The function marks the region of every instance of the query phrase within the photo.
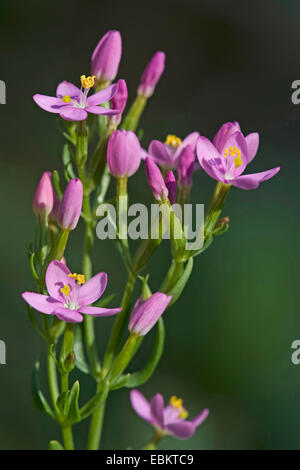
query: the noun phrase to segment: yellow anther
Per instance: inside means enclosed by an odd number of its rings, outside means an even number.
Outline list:
[[[86,89],[90,88],[94,86],[95,79],[96,77],[95,75],[86,77],[87,76],[83,75],[81,77],[81,83],[82,87]]]
[[[62,99],[64,103],[69,103],[73,101],[69,95],[65,95]]]
[[[70,293],[70,287],[69,285],[65,285],[64,287],[60,289],[60,292],[68,297]]]
[[[234,160],[235,166],[236,168],[240,167],[243,163],[242,158],[241,160],[241,155],[238,155]]]
[[[170,405],[174,408],[179,410],[179,418],[184,419],[188,416],[188,412],[187,411],[183,406],[183,401],[181,398],[177,398],[177,396],[173,395],[170,399]]]
[[[171,135],[171,134],[166,137],[165,144],[168,145],[173,148],[177,148],[181,145],[182,141],[180,138],[175,135]]]
[[[228,148],[225,148],[224,155],[225,158],[229,157],[228,156]]]
[[[67,275],[69,276],[67,277],[71,277],[74,278],[75,282],[76,280],[79,285],[86,283],[85,282],[85,276],[82,274],[73,273],[72,275],[71,273]]]
[[[82,274],[78,274],[76,278],[78,284],[80,285],[85,283],[85,276]]]

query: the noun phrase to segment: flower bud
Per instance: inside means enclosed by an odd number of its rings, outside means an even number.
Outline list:
[[[122,114],[126,106],[128,95],[126,81],[122,79],[121,79],[117,82],[118,88],[118,90],[110,101],[110,108],[114,110],[119,110],[119,114],[110,117],[111,120],[115,121],[116,125],[117,126],[118,126],[121,120]]]
[[[138,299],[132,311],[129,323],[129,331],[140,336],[143,336],[147,334],[157,322],[160,317],[164,312],[168,305],[171,300],[171,296],[167,296],[165,293],[157,292],[145,301],[142,300],[142,296]]]
[[[44,216],[47,218],[51,212],[53,208],[54,202],[54,191],[51,180],[51,172],[44,172],[38,184],[34,197],[33,204],[33,208],[35,212],[38,216]]]
[[[102,38],[95,49],[92,55],[92,74],[96,76],[96,81],[110,82],[113,81],[117,74],[121,57],[122,49],[122,41],[121,37],[120,32],[115,30],[111,30],[106,33]]]
[[[167,173],[165,180],[165,184],[168,190],[168,197],[171,205],[175,203],[176,201],[176,195],[177,189],[175,177],[173,171],[169,170]]]
[[[66,230],[72,230],[76,228],[81,212],[83,197],[83,187],[80,179],[76,178],[70,180],[64,192],[60,205],[57,219],[58,225],[62,228]]]
[[[178,176],[178,182],[181,187],[191,187],[192,183],[192,177],[194,165],[195,157],[192,147],[188,144],[182,151],[179,157],[177,170]]]
[[[147,98],[148,98],[152,95],[157,84],[164,70],[165,66],[165,53],[158,50],[154,55],[146,67],[142,75],[140,83],[138,90],[138,94],[142,95]]]
[[[107,162],[111,173],[114,177],[119,178],[132,176],[138,169],[141,161],[141,149],[139,141],[135,134],[131,131],[126,132],[125,130],[115,130],[111,136],[108,143],[107,154]]]
[[[155,164],[151,158],[147,157],[145,160],[146,170],[146,174],[149,186],[153,192],[155,199],[160,200],[168,198],[168,190],[165,183],[160,170],[156,164]]]

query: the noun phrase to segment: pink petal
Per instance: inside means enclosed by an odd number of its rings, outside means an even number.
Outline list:
[[[69,273],[70,275],[70,271],[66,265],[58,260],[53,260],[49,265],[46,272],[45,279],[46,284],[48,292],[50,296],[59,301],[64,303],[64,297],[60,290],[62,288],[67,284],[70,288],[70,294],[76,292],[77,288],[76,284],[73,278],[68,276]]]
[[[118,89],[118,84],[114,84],[94,94],[87,98],[87,106],[93,106],[97,105],[102,104],[108,101],[114,96]]]
[[[81,91],[78,87],[71,83],[67,81],[62,81],[57,87],[56,92],[56,96],[60,98],[61,98],[67,95],[71,97],[72,99],[77,98],[79,98],[82,92]]]
[[[90,105],[86,106],[85,110],[91,113],[101,115],[115,115],[119,114],[119,110],[115,110],[107,108],[102,106],[94,105]]]
[[[247,145],[248,154],[247,157],[248,163],[252,161],[256,154],[258,149],[259,143],[259,134],[257,133],[250,133],[252,134],[248,134],[245,138]]]
[[[24,292],[22,295],[23,299],[30,305],[35,309],[43,313],[48,314],[54,314],[54,310],[62,304],[53,298],[45,295],[31,292]]]
[[[53,113],[60,113],[62,109],[63,108],[67,106],[60,98],[57,98],[39,94],[35,94],[33,97],[34,100],[38,106],[47,111]]]
[[[174,155],[174,159],[177,160],[183,149],[188,145],[190,145],[192,148],[193,152],[195,151],[197,142],[200,135],[198,132],[194,132],[192,133],[191,133],[183,140],[181,144],[176,151]]]
[[[77,301],[80,306],[85,306],[89,305],[93,303],[101,297],[106,288],[107,282],[107,274],[103,272],[100,272],[89,280],[79,288],[78,296]]]
[[[190,437],[194,434],[195,430],[195,425],[191,422],[182,420],[182,421],[175,423],[167,425],[167,429],[171,434],[180,439],[186,439]]]
[[[239,122],[228,122],[224,124],[223,124],[219,130],[218,131],[213,140],[213,143],[217,150],[221,152],[225,145],[227,140],[231,135],[232,134],[238,131],[240,131],[240,127],[238,123]]]
[[[224,170],[221,155],[210,141],[205,136],[200,136],[198,140],[196,149],[199,162],[201,166],[207,174],[218,181],[224,181]]]
[[[197,427],[205,421],[209,414],[209,409],[206,408],[199,414],[194,417],[191,421],[193,423],[195,427]]]
[[[178,422],[179,418],[180,410],[170,405],[168,405],[164,410],[164,422],[165,426],[167,426],[171,423],[173,423]]]
[[[174,161],[172,152],[170,151],[166,145],[161,142],[157,140],[153,140],[150,144],[148,149],[148,153],[152,160],[153,160],[160,165],[165,167],[172,168],[176,168],[175,161]]]
[[[248,190],[257,188],[261,182],[266,181],[273,177],[273,176],[279,172],[280,168],[281,167],[277,167],[263,172],[262,172],[240,176],[230,181],[231,184],[242,189]]]
[[[163,414],[164,408],[164,403],[163,396],[158,393],[151,399],[150,404],[151,414],[155,423],[156,424],[161,428],[165,427],[164,426],[164,418]]]
[[[223,161],[227,168],[231,167],[231,171],[234,176],[238,176],[243,173],[246,167],[248,162],[247,157],[248,153],[247,144],[245,139],[242,133],[238,131],[238,132],[233,133],[229,136],[224,145],[221,151]],[[225,148],[229,149],[230,146],[236,147],[240,150],[241,156],[242,164],[235,169],[235,164],[234,159],[237,157],[229,154],[226,159],[223,155]]]
[[[86,306],[84,307],[79,307],[78,310],[81,313],[94,316],[97,317],[103,316],[104,317],[114,315],[118,313],[123,309],[121,308],[111,308],[113,309],[107,308],[103,308],[90,306]]]
[[[63,321],[72,323],[76,322],[80,322],[84,321],[82,315],[75,310],[72,310],[61,306],[61,307],[56,308],[54,313],[59,319]]]
[[[87,117],[87,111],[84,110],[86,109],[80,108],[76,108],[72,105],[68,105],[60,112],[60,116],[64,119],[70,121],[81,121],[86,119]]]
[[[136,413],[143,419],[148,422],[152,424],[152,422],[153,422],[151,413],[150,404],[148,400],[146,399],[142,393],[135,389],[133,389],[130,393],[130,398],[131,404]]]

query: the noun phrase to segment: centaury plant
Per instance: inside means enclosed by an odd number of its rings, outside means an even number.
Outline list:
[[[206,408],[190,421],[182,400],[173,395],[165,408],[162,395],[158,393],[148,402],[137,388],[149,380],[157,367],[163,351],[165,331],[162,316],[180,297],[191,274],[195,257],[205,251],[217,236],[226,232],[229,226],[229,217],[220,217],[231,185],[244,189],[253,189],[276,174],[280,167],[254,174],[242,174],[257,152],[259,142],[257,132],[244,137],[238,122],[224,124],[211,142],[196,131],[189,134],[183,141],[175,135],[168,135],[164,143],[157,140],[151,142],[147,151],[142,148],[140,131],[136,134],[143,111],[165,68],[165,53],[157,52],[146,66],[137,89],[137,95],[124,120],[123,115],[127,102],[127,88],[125,80],[120,79],[115,83],[122,51],[121,34],[117,31],[108,31],[101,40],[92,55],[91,76],[81,75],[81,88],[65,80],[57,86],[56,97],[37,94],[33,97],[38,106],[44,110],[58,115],[63,122],[65,142],[62,153],[63,179],[56,170],[43,174],[35,192],[33,206],[36,215],[35,238],[29,253],[30,268],[36,288],[21,295],[27,304],[29,320],[46,342],[50,404],[40,388],[38,376],[40,363],[35,364],[33,375],[33,396],[35,405],[57,422],[61,428],[63,443],[53,439],[49,444],[50,450],[75,449],[72,428],[79,422],[90,418],[90,429],[87,438],[87,449],[99,449],[106,402],[110,393],[124,387],[131,390],[130,399],[135,412],[155,428],[155,435],[143,449],[155,449],[162,438],[167,434],[183,440],[190,437],[210,413]],[[104,218],[97,209],[109,202],[116,214],[116,221],[110,219],[110,228],[115,230],[114,244],[118,249],[128,273],[120,306],[111,306],[112,296],[101,297],[106,289],[108,275],[93,265],[92,254],[97,224]],[[126,221],[128,213],[128,180],[134,176],[141,164],[145,167],[145,176],[154,197],[153,204],[159,210],[133,254],[129,241]],[[204,177],[205,172],[217,182],[196,240],[192,246],[187,246],[186,220],[178,215],[178,207],[182,209],[189,204],[194,174]],[[148,263],[157,249],[169,232],[170,264],[159,291],[152,293],[149,283]],[[70,232],[76,229],[81,216],[85,226],[81,273],[77,273],[67,267],[64,255]],[[151,356],[141,370],[129,373],[127,369],[140,347],[144,337],[152,328],[156,328],[156,337]],[[94,326],[97,317],[115,315],[115,320],[109,338],[102,338],[107,344],[104,358],[99,358]],[[85,404],[81,403],[79,382],[76,378],[76,369],[88,374],[95,380],[95,393]],[[114,180],[115,198],[107,202],[107,191]],[[133,293],[137,279],[141,280],[139,298],[134,300]],[[68,253],[67,265],[72,266],[72,258]]]

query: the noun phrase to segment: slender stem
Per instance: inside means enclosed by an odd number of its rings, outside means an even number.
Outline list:
[[[69,425],[68,427],[62,427],[62,434],[64,445],[65,450],[74,450],[74,442],[73,438],[72,429]]]
[[[101,439],[105,410],[106,403],[105,399],[101,406],[95,411],[92,417],[89,433],[88,444],[88,450],[97,450],[99,447]],[[97,392],[101,390],[101,386],[98,383]]]
[[[50,349],[50,344],[48,347],[47,362],[48,374],[48,378],[50,394],[53,406],[55,410],[56,414],[58,414],[57,399],[59,395],[59,391],[57,379],[56,366],[55,362],[51,354]]]
[[[120,127],[128,131],[128,130],[135,131],[137,127],[142,114],[144,109],[147,102],[147,98],[142,95],[138,94],[129,111],[127,115],[122,123]]]
[[[61,352],[61,359],[65,362],[69,355],[73,351],[74,343],[74,323],[67,323],[64,335]],[[65,450],[74,450],[74,443],[72,431],[72,425],[62,426],[62,435],[64,443]],[[68,392],[69,388],[69,372],[61,373],[61,392],[64,393]]]
[[[179,262],[174,259],[173,259],[171,263],[170,267],[161,287],[160,290],[167,293],[174,285],[181,273],[183,265],[183,262]]]
[[[153,436],[149,442],[142,450],[156,450],[158,445],[160,441],[164,435],[160,430],[156,430]]]
[[[136,274],[130,273],[121,304],[122,310],[117,316],[115,321],[108,345],[104,359],[103,367],[106,371],[110,368],[115,353],[119,345],[121,338],[125,321],[128,311],[130,303],[130,299],[133,291],[136,279]]]

